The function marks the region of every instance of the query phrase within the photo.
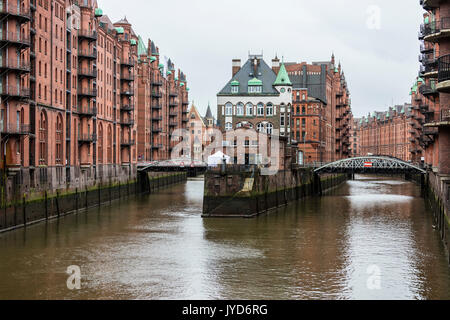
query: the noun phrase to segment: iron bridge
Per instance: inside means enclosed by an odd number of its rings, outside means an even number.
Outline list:
[[[328,173],[332,172],[347,173],[405,173],[412,172],[426,174],[425,170],[417,166],[399,159],[391,157],[379,156],[367,156],[365,157],[359,157],[344,159],[324,165],[314,170],[315,173]]]

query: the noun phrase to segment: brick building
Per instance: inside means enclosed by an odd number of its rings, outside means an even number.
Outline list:
[[[193,103],[188,114],[188,120],[189,120],[187,129],[189,132],[191,145],[189,151],[189,155],[191,159],[201,161],[207,162],[208,159],[205,159],[204,155],[204,151],[207,146],[212,142],[213,138],[213,129],[217,128],[216,124],[216,120],[212,114],[210,106],[208,105],[207,111],[204,117],[200,115],[198,110]]]
[[[173,137],[174,131],[179,128],[186,128],[188,121],[188,96],[189,88],[188,88],[185,74],[180,70],[176,70],[173,62],[169,58],[165,65],[160,58],[159,49],[153,41],[149,40],[147,48],[142,40],[139,36],[138,43],[139,68],[138,83],[138,111],[139,115],[138,124],[138,152],[140,161],[165,160],[170,158],[172,149],[178,142],[177,138]]]
[[[283,64],[280,66],[279,61],[274,63],[272,68],[267,65],[261,55],[250,55],[247,61],[241,68],[241,60],[237,59],[233,60],[232,71],[232,78],[227,84],[217,95],[217,114],[219,126],[223,131],[227,131],[247,126],[256,130],[271,134],[276,130],[279,130],[281,136],[286,136],[290,141],[291,135],[290,121],[291,117],[292,95],[292,85]]]
[[[293,84],[293,107],[292,122],[293,137],[298,143],[298,147],[305,155],[305,162],[330,162],[350,156],[350,126],[352,117],[350,95],[341,65],[335,66],[335,58],[333,54],[331,61],[307,63],[285,63],[290,78]]]
[[[422,114],[424,119],[423,129],[423,133],[420,139],[421,144],[424,150],[425,163],[442,177],[450,175],[450,61],[450,3],[447,1],[431,0],[421,0],[420,2],[426,12],[424,14],[424,22],[420,29],[419,36],[421,43],[419,60],[423,63],[419,71],[424,83],[419,86],[419,93],[416,97],[420,103],[417,111]]]
[[[353,151],[356,151],[354,156],[380,155],[396,157],[405,161],[411,161],[415,162],[414,156],[415,154],[414,150],[415,146],[412,142],[416,135],[411,129],[411,123],[414,119],[412,105],[406,104],[389,108],[387,112],[376,112],[370,113],[367,117],[363,117],[358,120],[353,122]]]
[[[0,115],[2,185],[6,184],[6,193],[66,189],[88,187],[103,181],[127,181],[135,178],[138,158],[137,143],[139,139],[137,125],[139,100],[137,79],[146,63],[138,59],[145,58],[138,51],[139,38],[126,18],[113,24],[93,0],[78,1],[74,0],[6,0],[1,2],[0,11],[1,24],[0,45],[0,96],[1,100]],[[177,80],[171,62],[159,68],[158,55],[150,55],[150,49],[147,58],[151,61],[149,86],[152,90],[160,86],[159,77],[163,78],[161,91],[146,91],[144,96],[151,100],[150,107],[156,107],[158,97],[165,99],[160,105],[168,105],[159,116],[148,118],[154,123],[161,117],[160,134],[150,136],[153,150],[160,145],[154,141],[168,142],[172,126],[182,126],[186,121],[182,116],[188,112],[182,106],[187,106],[187,91],[184,74],[180,73]],[[167,157],[170,146],[160,153],[154,152],[161,157]]]

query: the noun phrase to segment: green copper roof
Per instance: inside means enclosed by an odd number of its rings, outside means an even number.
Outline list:
[[[406,113],[405,112],[405,108],[403,107],[401,111],[402,114]]]
[[[139,56],[143,55],[147,55],[148,51],[141,36],[139,36],[138,39],[138,54]]]
[[[162,69],[163,67],[164,69],[164,66],[161,62],[158,67]]]
[[[429,23],[429,17],[426,17],[424,21],[426,25],[427,24]]]
[[[292,85],[285,67],[284,63],[282,63],[276,79],[274,83],[274,85]]]
[[[153,62],[157,60],[156,57],[152,56],[150,58],[151,63],[152,62]]]
[[[232,86],[239,86],[240,85],[239,81],[235,80],[234,79],[231,83]]]
[[[167,71],[167,75],[171,75],[173,73],[171,71]]]
[[[337,67],[335,69],[335,73],[338,73],[339,71]]]
[[[386,112],[386,117],[389,118],[390,116],[389,112]]]
[[[183,87],[184,85],[184,83],[180,83],[180,87]]]
[[[117,27],[115,28],[117,33],[119,34],[123,34],[124,32],[124,28],[122,27]]]
[[[135,39],[131,39],[130,42],[130,43],[132,46],[136,46],[137,44],[136,40]]]
[[[96,17],[100,17],[103,16],[103,12],[102,9],[98,8],[96,9],[95,10],[95,15]]]
[[[186,89],[186,91],[189,91],[190,90],[187,86]]]
[[[259,86],[263,84],[261,80],[260,80],[255,77],[255,78],[252,79],[248,81],[248,85],[251,86]]]
[[[177,81],[178,81],[178,77],[174,77],[174,80]]]
[[[423,83],[426,82],[422,79],[424,78],[419,77],[417,80],[417,82],[421,82]]]

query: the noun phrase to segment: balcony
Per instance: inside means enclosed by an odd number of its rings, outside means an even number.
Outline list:
[[[122,126],[126,126],[130,127],[134,126],[135,121],[132,119],[121,119],[120,124]]]
[[[120,108],[122,112],[123,111],[130,112],[134,110],[134,108],[135,108],[133,104],[122,104]]]
[[[130,147],[135,145],[135,140],[127,138],[122,137],[121,142],[121,147],[126,148],[126,147]]]
[[[0,36],[0,42],[4,44],[7,43],[14,44],[25,47],[29,47],[31,43],[30,38],[27,36],[12,32],[3,32]]]
[[[152,119],[150,119],[154,122],[157,122],[162,121],[162,117],[160,116],[155,116],[157,117],[152,117]]]
[[[79,133],[78,136],[78,142],[81,144],[88,143],[86,144],[93,143],[95,140],[96,142],[96,135],[94,134],[87,134]]]
[[[423,134],[429,136],[437,136],[438,134],[438,130],[440,130],[436,127],[425,127],[423,130]]]
[[[178,103],[171,101],[173,102],[169,102],[169,107],[177,107],[178,105]]]
[[[178,115],[178,113],[176,112],[169,112],[169,117],[177,117]]]
[[[433,10],[431,9],[435,8],[439,7],[439,0],[420,0],[420,4],[422,5],[425,10]]]
[[[425,96],[434,95],[438,93],[436,86],[436,81],[432,80],[434,81],[430,81],[429,84],[425,84],[419,87],[419,92],[423,95]]]
[[[441,122],[450,122],[450,108],[445,108],[447,109],[441,109]]]
[[[420,52],[423,54],[433,52],[434,50],[433,46],[422,44],[420,46]]]
[[[445,56],[441,56],[438,60],[438,79],[437,90],[440,92],[450,93],[450,55],[443,55]]]
[[[155,133],[160,133],[162,132],[162,128],[155,126],[152,127],[152,132]]]
[[[182,104],[183,106],[188,105],[189,105],[189,101],[183,101]]]
[[[162,94],[161,93],[156,91],[152,91],[152,97],[155,98],[161,98],[162,96]]]
[[[0,130],[1,134],[13,136],[29,135],[31,132],[31,126],[26,124],[19,124],[11,123],[5,124],[1,122],[0,123]]]
[[[169,127],[177,127],[178,126],[178,122],[174,121],[169,121]]]
[[[20,73],[29,73],[30,71],[30,64],[23,61],[19,61],[16,59],[11,59],[9,60],[3,60],[0,64],[0,69],[5,70],[16,71]]]
[[[152,80],[154,81],[150,84],[153,86],[162,86],[162,80],[160,79],[155,79],[157,80]]]
[[[81,40],[85,39],[91,41],[96,41],[98,37],[98,35],[96,31],[90,30],[79,30],[78,32],[78,36],[79,40]]]
[[[171,90],[169,93],[169,96],[172,97],[178,97],[178,93],[174,91]]]
[[[81,79],[82,77],[89,78],[96,78],[97,76],[97,71],[96,69],[84,68],[78,68],[78,75]]]
[[[96,115],[97,113],[97,111],[96,107],[86,106],[78,106],[76,111],[80,116],[87,117],[92,117]]]
[[[79,87],[78,91],[78,95],[80,96],[93,97],[97,97],[97,90],[95,89],[85,88]]]
[[[130,88],[126,88],[122,89],[121,94],[121,95],[126,96],[133,96],[134,94],[134,88],[132,87],[128,87]]]
[[[154,110],[161,110],[162,108],[162,106],[160,105],[152,105],[151,109],[152,108]]]
[[[450,36],[450,17],[440,17],[442,18],[438,21],[432,21],[428,23],[421,26],[421,36],[422,34],[424,40],[426,41],[433,42],[437,42],[439,39]]]
[[[135,79],[134,75],[130,73],[122,73],[121,76],[121,80],[124,81],[134,81]]]
[[[9,5],[7,1],[5,1],[5,5],[4,3],[0,8],[0,16],[3,20],[4,17],[11,16],[13,17],[21,23],[25,23],[31,20],[31,11],[28,9],[24,9],[16,4],[17,5]]]
[[[97,58],[97,51],[95,50],[91,50],[83,49],[85,50],[79,49],[78,52],[78,56],[79,58],[83,58],[92,60],[96,60]]]
[[[4,87],[0,89],[0,95],[3,97],[7,97],[11,99],[26,99],[30,98],[30,89],[28,88],[24,88],[16,86],[4,86]]]
[[[129,67],[133,67],[135,64],[134,59],[130,58],[126,59],[121,60],[121,65],[124,66]]]
[[[152,149],[162,149],[163,147],[163,145],[161,144],[152,144]]]

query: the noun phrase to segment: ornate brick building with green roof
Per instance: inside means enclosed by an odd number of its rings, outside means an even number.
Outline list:
[[[283,63],[280,67],[279,61],[270,68],[263,59],[262,55],[250,55],[247,61],[242,67],[239,59],[233,59],[232,77],[222,90],[217,95],[217,113],[218,123],[223,132],[244,127],[254,128],[255,130],[271,134],[279,133],[279,135],[287,137],[290,142],[291,136],[290,119],[291,115],[292,97],[292,84]]]

